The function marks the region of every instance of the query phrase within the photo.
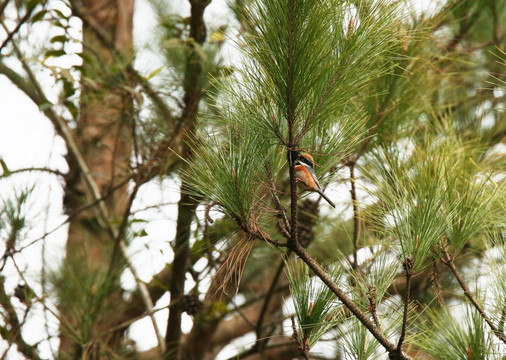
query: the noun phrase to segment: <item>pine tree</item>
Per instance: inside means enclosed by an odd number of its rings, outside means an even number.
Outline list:
[[[8,2],[0,3],[5,39],[1,44],[0,71],[40,108],[67,146],[68,172],[47,168],[22,169],[1,159],[1,181],[16,181],[20,173],[40,171],[61,179],[69,232],[64,257],[57,271],[42,268],[39,281],[20,266],[32,244],[41,243],[30,234],[30,206],[38,191],[29,184],[1,196],[0,233],[5,245],[0,282],[0,334],[10,347],[4,350],[35,360],[53,335],[61,340],[52,357],[65,358],[213,359],[228,345],[250,333],[256,338],[231,358],[265,359],[312,358],[373,359],[501,359],[506,349],[505,319],[504,228],[506,193],[504,187],[504,24],[506,7],[501,1],[449,1],[430,14],[416,14],[402,1],[239,0],[232,7],[237,27],[213,27],[203,19],[209,0],[190,0],[188,18],[180,15],[164,1],[150,2],[158,18],[151,46],[164,65],[155,69],[138,62],[132,40],[134,1],[86,1]],[[172,184],[163,193],[179,193],[174,238],[167,238],[163,256],[166,265],[146,283],[140,280],[131,252],[141,242],[152,255],[149,214],[136,206],[146,188],[158,182]],[[316,194],[299,189],[295,166],[299,153],[311,153],[322,190],[338,206],[334,211]],[[134,346],[128,332],[142,317],[150,317],[155,348],[143,352]],[[36,345],[27,341],[23,330],[30,326],[29,313],[45,314],[49,338]],[[225,66],[220,50],[232,37],[241,54],[232,67]],[[57,29],[43,45],[34,46],[31,34],[50,23]],[[170,295],[166,330],[158,324],[165,295]],[[40,70],[50,71],[54,78],[53,87],[43,86]],[[136,290],[127,290],[121,280],[127,274],[134,274]],[[166,213],[170,206],[155,198],[148,205]],[[75,53],[82,59],[71,66],[56,66]],[[184,312],[192,317],[191,331],[183,334]],[[80,36],[72,31],[76,18],[83,22]]]

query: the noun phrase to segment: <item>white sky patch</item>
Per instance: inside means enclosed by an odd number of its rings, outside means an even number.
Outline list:
[[[256,337],[254,332],[250,332],[234,340],[229,344],[223,348],[215,358],[215,360],[225,360],[250,348],[254,345],[256,341]]]

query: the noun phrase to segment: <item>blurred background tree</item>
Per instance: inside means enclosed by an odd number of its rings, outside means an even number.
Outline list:
[[[149,38],[150,51],[133,43],[135,0],[2,1],[1,8],[0,72],[35,103],[65,143],[67,168],[21,168],[2,159],[0,234],[4,248],[0,279],[1,330],[3,358],[58,358],[207,359],[222,358],[275,359],[309,358],[336,359],[468,359],[502,359],[506,351],[505,197],[504,184],[506,130],[504,92],[506,2],[495,0],[441,2],[432,12],[415,12],[410,1],[239,1],[221,9],[229,14],[229,23],[217,25],[203,16],[213,4],[208,0],[172,3],[160,0],[150,1],[155,31]],[[46,201],[37,196],[41,176],[57,176],[63,190],[64,224],[68,234],[63,256],[53,257],[43,250],[52,229],[39,236],[31,228],[49,214],[30,214],[31,205]],[[326,194],[339,205],[333,211],[316,196],[297,191],[292,161],[300,150],[311,153],[315,160],[315,169]],[[164,236],[158,270],[145,277],[138,272],[148,265],[138,260],[139,253],[153,253],[150,211],[169,214],[174,220]],[[159,198],[141,203],[143,190],[160,183],[163,192],[180,196],[176,205]],[[36,323],[44,322],[45,335],[33,342],[26,333]],[[42,245],[42,267],[33,270],[30,248]],[[145,318],[150,318],[140,339],[136,345],[131,331]],[[140,61],[146,52],[162,66]],[[242,54],[226,57],[231,42]],[[125,276],[134,278],[136,286],[126,286]],[[142,342],[158,344],[148,351]]]

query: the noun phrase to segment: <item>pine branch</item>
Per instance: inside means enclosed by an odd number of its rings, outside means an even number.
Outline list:
[[[12,170],[9,169],[8,173],[4,171],[4,173],[0,174],[0,179],[8,177],[14,174],[26,172],[33,172],[31,171],[43,172],[53,174],[61,177],[65,177],[65,173],[63,173],[58,170],[42,167],[33,167],[29,168],[23,168]]]
[[[392,343],[374,324],[354,302],[348,297],[344,291],[340,289],[337,285],[318,264],[306,251],[299,243],[298,246],[290,249],[298,255],[309,267],[332,291],[346,307],[369,331],[388,352],[391,355],[397,356],[397,346]],[[411,358],[403,352],[396,358],[406,360]]]
[[[40,360],[38,353],[37,346],[30,345],[26,343],[21,334],[22,323],[19,320],[15,309],[11,302],[11,297],[7,295],[4,287],[5,280],[4,276],[0,276],[0,304],[5,311],[4,320],[10,327],[0,326],[0,332],[3,334],[8,334],[9,338],[3,338],[10,343],[15,343],[19,352],[20,352],[29,359]]]
[[[182,193],[178,206],[178,212],[175,241],[174,246],[174,259],[172,263],[173,273],[169,285],[169,290],[171,297],[171,301],[176,301],[182,298],[184,294],[184,284],[188,267],[188,258],[190,253],[189,242],[191,231],[191,224],[197,207],[199,202],[189,195]],[[181,327],[181,318],[183,310],[183,304],[179,302],[169,310],[165,341],[169,351],[167,355],[169,359],[179,359],[179,351],[182,332]],[[183,181],[181,185],[182,192],[186,185]]]
[[[374,323],[378,329],[381,329],[381,327],[379,319],[377,315],[377,311],[376,296],[376,289],[373,287],[369,287],[368,295],[369,305],[370,303],[369,310],[373,318]]]
[[[297,254],[309,267],[332,291],[336,295],[346,308],[350,310],[353,314],[369,331],[389,353],[393,358],[405,360],[412,359],[402,351],[398,354],[396,345],[391,342],[360,309],[346,294],[346,293],[339,288],[328,275],[305,250],[298,242],[294,248],[289,248]]]
[[[287,34],[288,38],[287,47],[287,54],[286,95],[286,105],[287,107],[286,118],[288,125],[288,145],[287,154],[289,167],[290,185],[291,213],[290,229],[291,231],[288,241],[289,248],[297,246],[298,242],[297,202],[298,198],[297,193],[297,182],[295,168],[295,161],[298,154],[298,145],[295,138],[296,105],[294,91],[295,32],[295,7],[298,1],[288,1],[288,11]]]
[[[359,249],[360,225],[359,208],[356,191],[356,180],[354,172],[354,163],[349,165],[350,173],[350,178],[351,190],[350,190],[352,202],[353,210],[353,261],[352,268],[356,269],[358,265],[357,257],[357,253]]]
[[[402,350],[402,346],[405,336],[407,324],[409,308],[410,301],[411,283],[411,278],[413,274],[414,261],[412,257],[406,258],[404,263],[406,278],[406,284],[403,316],[401,334],[397,346],[397,353],[396,357],[390,357],[395,359],[400,358]]]
[[[466,296],[476,309],[480,315],[486,322],[492,330],[495,335],[504,343],[506,344],[506,335],[499,330],[499,329],[492,321],[478,302],[466,284],[454,263],[454,256],[451,256],[445,248],[444,251],[444,256],[441,261],[446,264],[450,269],[459,283],[464,292]]]

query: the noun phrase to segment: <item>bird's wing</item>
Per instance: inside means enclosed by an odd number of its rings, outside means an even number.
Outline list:
[[[319,183],[313,168],[305,164],[304,163],[304,168],[309,172],[316,185],[316,186],[320,191],[321,189],[321,187]]]

